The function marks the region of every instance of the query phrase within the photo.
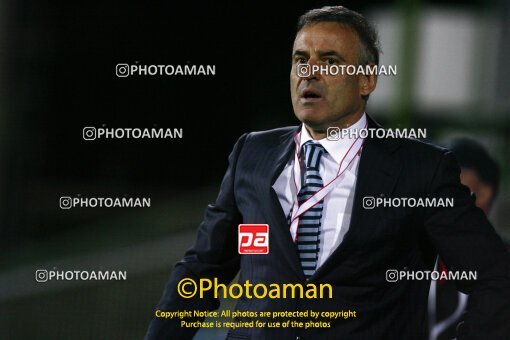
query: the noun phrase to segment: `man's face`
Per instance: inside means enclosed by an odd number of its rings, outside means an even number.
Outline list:
[[[302,122],[313,129],[324,131],[330,126],[337,126],[349,121],[349,117],[363,112],[365,103],[361,96],[371,93],[375,85],[367,89],[366,84],[369,77],[361,75],[349,75],[345,74],[331,75],[323,75],[316,73],[308,77],[299,77],[297,73],[298,64],[321,65],[358,65],[361,46],[356,32],[350,27],[333,22],[321,22],[304,26],[297,34],[293,48],[293,58],[291,74],[291,96],[295,115]]]
[[[488,215],[491,209],[494,192],[493,188],[489,185],[482,182],[477,172],[471,169],[467,168],[461,168],[461,173],[460,175],[461,183],[466,186],[475,194],[476,198],[475,204],[480,208]]]

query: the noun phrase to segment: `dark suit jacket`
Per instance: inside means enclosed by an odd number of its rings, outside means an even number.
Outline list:
[[[331,328],[293,329],[256,328],[230,330],[228,339],[425,339],[427,334],[427,298],[430,282],[405,280],[394,283],[387,282],[385,276],[388,269],[417,271],[432,270],[438,252],[450,270],[477,270],[478,280],[458,282],[458,289],[470,295],[466,322],[459,327],[458,339],[510,339],[510,259],[501,241],[481,210],[474,206],[474,198],[459,180],[460,169],[450,151],[415,140],[401,139],[373,139],[367,138],[362,151],[358,172],[350,227],[342,243],[309,280],[314,283],[330,283],[333,287],[333,299],[250,299],[243,297],[237,300],[237,310],[262,311],[310,310],[323,311],[355,310],[358,317],[332,321]],[[207,207],[204,219],[199,227],[195,244],[176,265],[157,308],[168,311],[196,309],[213,310],[219,308],[219,301],[209,296],[202,299],[183,299],[176,292],[177,283],[183,278],[217,277],[221,283],[228,283],[240,272],[239,282],[264,283],[306,283],[285,216],[272,185],[292,156],[295,147],[293,138],[299,128],[291,127],[242,135],[229,158],[229,165],[216,203]],[[363,196],[386,197],[434,197],[455,198],[455,208],[390,208],[362,209]],[[237,226],[241,223],[264,223],[270,226],[270,252],[266,255],[239,255],[237,248]],[[178,320],[155,319],[151,323],[145,339],[183,339],[192,337],[197,329],[180,328]],[[369,117],[369,127],[377,127],[376,123]]]

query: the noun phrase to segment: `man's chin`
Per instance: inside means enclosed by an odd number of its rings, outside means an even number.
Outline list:
[[[327,123],[327,119],[325,119],[324,115],[325,114],[317,110],[312,110],[308,109],[306,110],[302,110],[296,115],[298,119],[309,127],[314,129],[315,130],[319,130],[326,129],[328,124]]]

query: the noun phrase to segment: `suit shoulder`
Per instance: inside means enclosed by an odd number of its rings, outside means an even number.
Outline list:
[[[402,139],[398,153],[401,157],[407,161],[414,161],[416,165],[424,166],[426,164],[433,167],[437,166],[444,158],[448,154],[452,152],[445,148],[426,141],[423,141],[415,139],[409,139],[405,138],[407,139]]]
[[[246,137],[246,144],[267,145],[278,145],[283,137],[292,135],[298,128],[298,126],[289,126],[287,127],[283,127],[269,130],[261,131],[256,131],[248,133]]]
[[[253,139],[279,138],[285,135],[294,131],[299,127],[297,126],[288,126],[286,127],[282,127],[268,130],[260,131],[254,131],[249,133],[247,137]]]
[[[440,156],[450,151],[445,148],[429,142],[416,139],[403,138],[402,141],[402,145],[404,149],[414,152],[423,153],[429,156],[434,156],[432,155]]]

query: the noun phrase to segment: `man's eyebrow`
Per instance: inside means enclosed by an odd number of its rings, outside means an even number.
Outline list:
[[[293,56],[308,56],[308,52],[307,52],[303,50],[296,50],[293,52]]]
[[[333,50],[325,50],[323,51],[318,51],[318,53],[320,57],[335,56],[339,58],[341,62],[342,61],[345,61],[345,58],[344,58],[337,52]],[[293,56],[309,56],[309,54],[307,51],[301,50],[296,50],[293,52]]]
[[[336,56],[337,57],[343,61],[345,61],[345,60],[340,54],[333,50],[327,50],[323,51],[319,51],[318,53],[320,57],[332,56]]]

